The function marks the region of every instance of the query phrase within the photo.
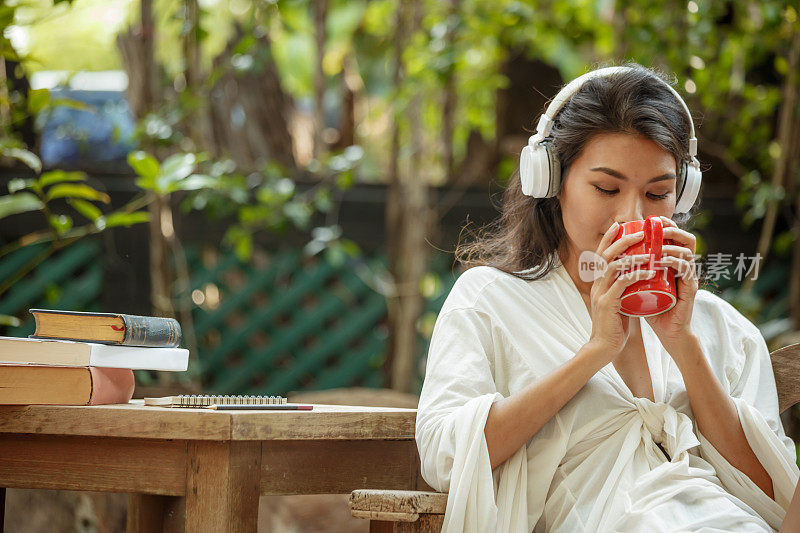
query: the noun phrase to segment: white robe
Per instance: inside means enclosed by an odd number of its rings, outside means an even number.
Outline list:
[[[511,457],[492,471],[483,430],[491,403],[515,393],[568,361],[591,337],[591,318],[576,287],[561,263],[543,279],[527,282],[491,267],[473,267],[458,277],[435,323],[417,415],[416,434],[423,478],[438,491],[449,492],[443,532],[541,532],[545,531],[586,532],[772,531],[779,529],[799,478],[795,444],[786,436],[779,417],[776,388],[768,349],[759,329],[723,299],[702,288],[696,295],[691,325],[717,378],[733,399],[749,445],[773,481],[774,502],[750,478],[730,464],[698,430],[680,371],[644,318],[639,320],[656,403],[633,395],[611,363],[595,374],[563,408]],[[672,460],[657,447],[659,442]]]

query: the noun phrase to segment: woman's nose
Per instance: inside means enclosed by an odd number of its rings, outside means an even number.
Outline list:
[[[635,220],[643,220],[645,217],[640,202],[636,201],[632,201],[630,205],[624,207],[621,212],[619,212],[615,220],[622,222],[627,222]]]

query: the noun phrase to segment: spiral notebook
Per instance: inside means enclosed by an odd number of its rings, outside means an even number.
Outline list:
[[[190,408],[205,407],[212,405],[281,405],[287,403],[287,398],[280,396],[229,395],[177,395],[179,396],[156,397],[144,397],[144,405],[166,407],[186,407]]]

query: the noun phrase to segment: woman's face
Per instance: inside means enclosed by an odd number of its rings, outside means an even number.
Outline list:
[[[618,133],[597,134],[588,141],[581,155],[573,161],[558,193],[564,226],[567,234],[566,251],[569,257],[576,258],[585,250],[595,251],[603,235],[614,222],[624,222],[646,218],[652,215],[661,215],[672,218],[676,202],[676,164],[673,155],[644,136]]]

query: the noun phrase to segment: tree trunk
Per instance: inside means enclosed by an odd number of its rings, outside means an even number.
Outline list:
[[[117,41],[129,79],[128,96],[135,116],[139,120],[157,109],[160,96],[159,69],[154,56],[154,21],[152,0],[142,0],[140,6],[141,21],[139,26],[118,37]],[[156,195],[148,207],[150,215],[149,227],[150,291],[152,313],[156,316],[176,317],[176,312],[173,304],[172,291],[175,275],[169,259],[172,252],[175,248],[175,235],[170,204],[168,196]],[[197,352],[189,308],[181,315],[181,319],[185,342],[193,352]],[[159,382],[163,385],[169,384],[174,377],[173,373],[159,372]],[[155,147],[144,145],[144,149],[152,151]],[[164,154],[156,154],[159,158]]]
[[[291,171],[296,167],[293,151],[293,142],[289,130],[289,119],[294,105],[291,99],[281,88],[279,75],[270,50],[270,42],[267,36],[260,36],[248,52],[253,56],[254,67],[245,72],[234,73],[229,67],[234,48],[244,35],[244,30],[237,24],[225,50],[214,61],[214,70],[223,72],[215,83],[209,101],[212,122],[213,142],[218,153],[232,158],[239,169],[245,172],[259,170],[267,160],[277,161]]]
[[[326,38],[326,29],[325,24],[327,12],[327,0],[316,0],[312,1],[314,17],[316,49],[317,57],[314,82],[315,118],[314,140],[313,153],[316,159],[323,151],[324,146],[323,133],[326,126],[324,103],[325,85],[325,80],[323,68],[324,50]]]
[[[800,238],[797,237],[800,235],[800,195],[797,195],[795,217],[792,229],[794,237],[794,243],[791,263],[790,278],[789,300],[790,306],[790,318],[792,322],[792,327],[796,330],[800,330]]]
[[[357,91],[360,85],[351,80],[360,79],[357,73],[350,72],[353,68],[348,64],[355,63],[354,59],[345,59],[343,68],[342,79],[342,88],[343,92],[342,107],[342,117],[339,130],[339,137],[333,147],[336,149],[342,149],[355,144],[355,128],[357,123],[356,116],[356,105]]]
[[[386,220],[385,227],[389,269],[396,287],[397,281],[395,269],[400,257],[398,228],[401,228],[402,217],[401,204],[402,199],[400,185],[400,142],[401,130],[400,119],[402,112],[396,107],[399,100],[399,88],[404,75],[404,70],[402,62],[402,52],[407,41],[406,32],[406,14],[407,6],[405,2],[400,2],[397,7],[395,33],[395,55],[394,88],[395,92],[391,139],[391,152],[387,182]],[[400,302],[395,292],[387,295],[387,310],[389,331],[386,348],[386,358],[384,364],[385,387],[392,388],[394,368],[393,362],[396,356],[397,350],[395,345],[399,331],[397,326],[400,307]]]
[[[152,0],[141,0],[140,13],[141,18],[139,27],[119,36],[117,41],[126,67],[129,79],[129,98],[136,118],[140,120],[157,107],[158,87],[158,68],[155,61],[153,44],[155,31]],[[159,196],[149,205],[150,217],[149,227],[150,239],[149,243],[151,290],[151,302],[153,313],[158,316],[173,316],[173,308],[171,302],[172,275],[169,262],[169,246],[164,234],[174,232],[171,223],[171,215],[168,199]],[[164,227],[164,223],[169,223],[169,228]]]
[[[154,109],[160,97],[159,74],[158,66],[154,58],[154,35],[155,31],[152,4],[152,0],[141,0],[140,11],[141,20],[139,26],[132,27],[125,33],[117,36],[117,43],[129,80],[127,91],[128,99],[135,117],[141,119]]]
[[[395,130],[393,134],[393,153],[394,159],[390,176],[387,216],[390,268],[394,281],[395,293],[388,298],[390,332],[387,357],[388,383],[392,389],[404,392],[411,391],[415,383],[415,364],[418,353],[418,341],[417,322],[423,311],[424,300],[420,291],[420,283],[427,270],[430,253],[426,240],[430,229],[431,213],[428,198],[429,177],[425,171],[423,152],[424,141],[421,119],[421,96],[417,90],[410,102],[407,110],[395,109]],[[403,81],[402,52],[409,35],[421,27],[421,5],[417,0],[413,2],[401,2],[398,11],[397,38],[397,58],[396,88]],[[398,161],[401,136],[397,125],[401,113],[409,117],[409,143],[412,152],[402,161]]]
[[[168,196],[158,195],[149,207],[150,213],[150,263],[151,285],[151,302],[155,316],[174,317],[174,306],[172,305],[171,290],[173,278],[173,272],[169,260],[169,247],[168,240],[174,236],[174,230]]]
[[[209,152],[213,158],[219,155],[218,147],[214,144],[207,89],[204,84],[201,68],[200,15],[198,0],[185,0],[186,30],[183,38],[185,91],[190,97],[188,101],[189,110],[184,121],[184,129],[188,132],[188,136],[194,143],[195,149]]]
[[[458,98],[456,89],[455,66],[455,59],[445,72],[442,117],[442,132],[443,154],[445,173],[445,183],[450,184],[455,181],[455,173],[453,143],[455,114]],[[456,25],[448,21],[448,27],[445,37],[445,48],[452,50],[455,58]],[[457,19],[460,7],[460,0],[449,0],[449,19]]]
[[[364,83],[355,54],[351,52],[344,58],[342,76],[343,80],[344,100],[343,106],[344,111],[340,129],[341,134],[334,148],[341,149],[358,143],[356,132],[356,126],[368,113],[368,106],[361,97],[365,89]]]
[[[0,57],[0,134],[4,133],[7,127],[11,125],[10,112],[11,111],[8,84],[6,73],[6,63],[5,58]]]
[[[794,126],[798,119],[796,110],[800,89],[800,81],[797,70],[800,57],[800,32],[795,32],[791,45],[788,62],[788,72],[782,87],[782,105],[780,110],[777,140],[781,150],[775,165],[771,181],[771,187],[773,195],[783,188],[786,181],[795,178],[788,174],[791,155],[790,150],[793,141],[792,137]],[[779,202],[774,197],[768,203],[767,210],[763,220],[757,251],[760,256],[760,269],[764,265],[771,248]],[[748,277],[743,284],[743,292],[748,293],[753,289],[755,282],[755,277]],[[800,280],[794,280],[798,276],[792,275],[792,286]],[[800,241],[795,239],[795,249],[800,245]],[[796,307],[795,300],[792,300],[792,308]]]

